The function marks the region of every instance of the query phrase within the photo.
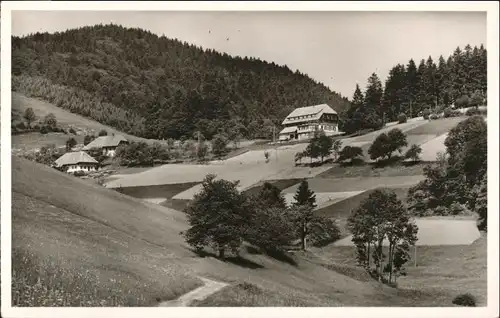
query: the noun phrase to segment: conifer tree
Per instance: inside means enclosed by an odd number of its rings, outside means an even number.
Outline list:
[[[313,208],[317,207],[316,206],[316,197],[314,193],[309,187],[308,181],[304,179],[301,182],[294,197],[295,202],[292,204],[295,206],[302,206],[306,205],[310,206]]]

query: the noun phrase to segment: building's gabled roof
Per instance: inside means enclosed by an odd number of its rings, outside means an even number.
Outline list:
[[[127,142],[127,139],[120,135],[113,135],[109,136],[101,136],[97,138],[83,148],[83,150],[89,150],[93,148],[113,147],[117,147],[120,143],[121,142]]]
[[[58,158],[55,162],[56,166],[61,167],[61,166],[70,165],[81,163],[91,163],[95,164],[99,163],[96,160],[86,153],[82,151],[78,151],[80,152],[69,152]]]
[[[286,127],[282,130],[281,130],[279,134],[284,134],[296,132],[298,128],[296,127],[298,126],[288,126],[290,127]]]
[[[330,105],[325,104],[317,105],[297,108],[288,115],[282,123],[283,125],[303,121],[316,120],[320,118],[322,114],[336,114],[338,113],[329,106]],[[307,118],[299,118],[302,116],[312,116]]]

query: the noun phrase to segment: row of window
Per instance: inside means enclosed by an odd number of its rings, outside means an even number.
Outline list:
[[[335,130],[335,127],[337,126],[333,125],[323,124],[318,126],[319,129],[328,130]],[[314,130],[316,126],[314,125],[308,125],[304,126],[299,126],[298,129],[299,131],[310,130]]]
[[[315,116],[313,115],[306,115],[302,116],[292,117],[287,119],[288,121],[300,119],[312,118]]]
[[[288,118],[287,120],[290,121],[299,119],[303,119],[312,118],[316,116],[314,115],[303,115],[305,116],[300,116]],[[334,119],[334,115],[326,114],[322,116],[324,116],[324,119],[332,120]]]
[[[68,168],[71,169],[78,169],[89,170],[97,168],[94,166],[90,166],[84,165],[82,166],[72,166]]]

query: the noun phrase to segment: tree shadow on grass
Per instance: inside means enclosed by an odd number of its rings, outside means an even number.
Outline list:
[[[261,255],[263,254],[272,258],[275,260],[297,267],[298,265],[297,263],[287,252],[283,251],[259,248],[254,246],[248,246],[247,245],[246,250],[249,254],[256,255]]]
[[[401,165],[403,162],[403,157],[399,156],[400,155],[395,155],[388,159],[384,159],[382,160],[376,161],[371,164],[374,169],[379,168],[381,168],[389,166]]]
[[[216,254],[209,252],[205,250],[198,251],[194,249],[190,249],[191,251],[200,257],[204,258],[209,257],[215,258],[221,261],[229,263],[245,268],[253,269],[257,269],[264,268],[264,266],[260,264],[254,262],[241,256],[228,256],[223,259],[220,258],[216,256]]]
[[[418,160],[419,161],[402,161],[402,163],[401,164],[406,167],[410,167],[415,166],[422,164],[422,161]]]
[[[343,167],[358,166],[364,165],[367,163],[361,158],[355,158],[350,161],[346,161],[338,162],[342,168]]]

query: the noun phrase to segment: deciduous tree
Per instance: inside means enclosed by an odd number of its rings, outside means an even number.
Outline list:
[[[30,107],[26,109],[23,116],[26,121],[28,128],[31,128],[31,124],[36,120],[36,116],[34,112],[33,108]]]
[[[352,162],[357,159],[359,159],[363,157],[363,152],[361,148],[360,147],[352,146],[345,146],[340,152],[339,154],[338,161],[341,162],[347,161]]]
[[[218,256],[223,259],[227,250],[237,252],[247,232],[247,227],[250,222],[249,217],[247,212],[249,207],[246,197],[240,193],[237,189],[238,182],[232,182],[225,180],[216,180],[214,175],[208,175],[204,180],[202,184],[202,190],[194,196],[192,203],[187,207],[186,211],[190,228],[184,233],[187,243],[198,250],[208,247],[212,248],[218,252]]]
[[[350,230],[353,235],[352,239],[357,248],[357,257],[359,264],[363,266],[380,281],[386,281],[392,283],[403,269],[404,263],[409,259],[408,254],[409,246],[414,245],[416,241],[416,236],[418,229],[411,219],[404,206],[393,191],[374,190],[360,205],[348,219],[348,225]],[[384,243],[388,242],[388,255],[384,254]]]

